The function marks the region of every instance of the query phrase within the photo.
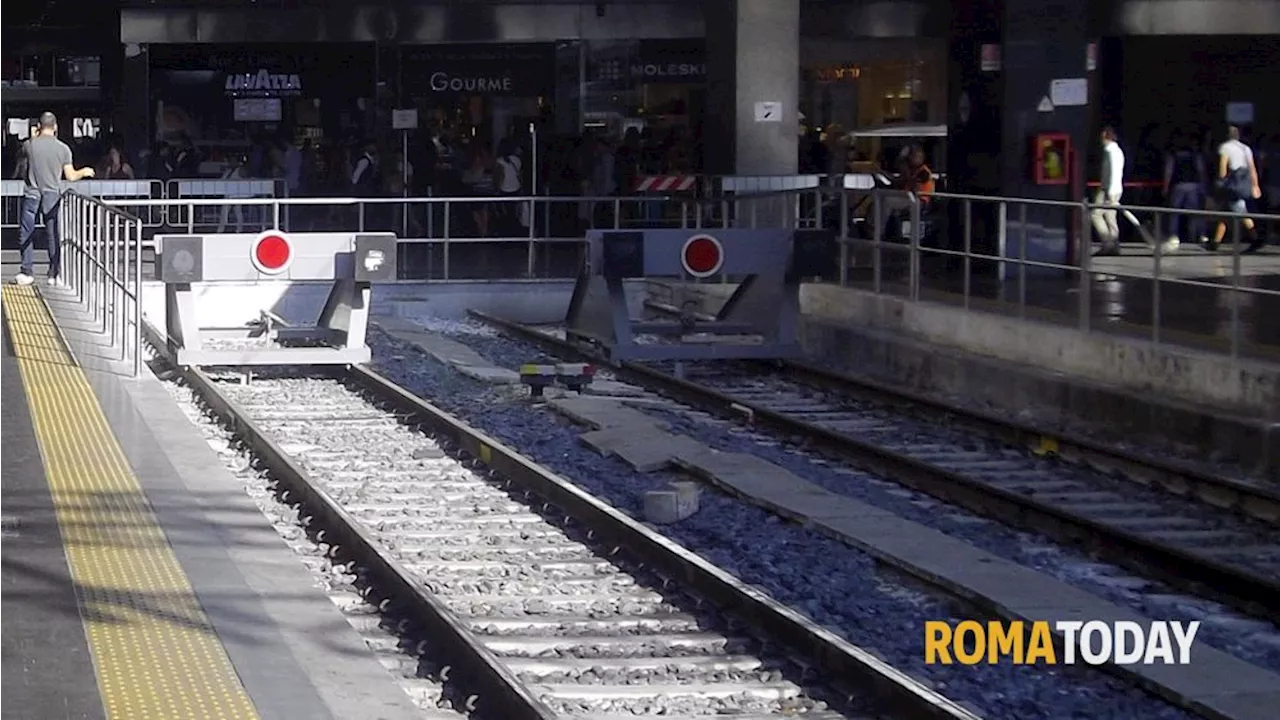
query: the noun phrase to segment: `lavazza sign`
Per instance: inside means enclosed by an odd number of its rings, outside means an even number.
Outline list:
[[[298,74],[274,74],[263,69],[253,73],[246,73],[228,74],[225,83],[225,89],[226,93],[247,94],[297,94],[302,92],[302,84]]]

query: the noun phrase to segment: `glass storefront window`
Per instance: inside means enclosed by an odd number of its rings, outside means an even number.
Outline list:
[[[551,43],[524,43],[520,44],[465,44],[401,47],[401,89],[407,103],[418,110],[419,128],[441,133],[459,141],[477,140],[492,151],[506,138],[524,138],[531,124],[541,126],[554,111],[552,104],[556,98],[557,47]]]
[[[947,55],[945,41],[916,38],[899,42],[882,42],[869,49],[852,43],[847,50],[839,47],[825,63],[801,67],[801,111],[804,117],[803,130],[812,141],[830,145],[830,137],[854,130],[892,124],[940,125],[946,122]],[[841,170],[839,160],[828,166],[825,161],[820,171],[865,171],[867,164],[884,165],[884,155],[898,150],[880,142],[866,141],[848,147],[848,164]]]
[[[95,56],[63,56],[51,54],[8,56],[4,58],[3,82],[5,86],[14,87],[97,87],[100,83],[100,58]]]
[[[663,129],[675,127],[691,128],[695,125],[700,97],[706,87],[705,45],[702,40],[633,40],[629,41],[591,41],[585,46],[587,75],[584,85],[583,125],[602,129],[609,137],[620,137],[629,127]]]

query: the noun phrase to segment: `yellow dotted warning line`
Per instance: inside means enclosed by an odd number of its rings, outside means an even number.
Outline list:
[[[83,371],[71,359],[44,304],[30,287],[5,286],[0,295],[31,410],[31,415],[81,611],[104,705],[111,720],[255,720],[258,715],[198,600],[121,449]]]

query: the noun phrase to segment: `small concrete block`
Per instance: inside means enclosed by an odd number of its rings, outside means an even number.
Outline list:
[[[480,366],[455,365],[453,366],[463,375],[494,385],[511,385],[520,383],[520,376],[513,371],[504,368]]]
[[[645,519],[653,524],[669,524],[688,518],[698,511],[698,495],[696,486],[692,483],[681,482],[672,484],[669,489],[649,491],[644,494],[643,507]]]

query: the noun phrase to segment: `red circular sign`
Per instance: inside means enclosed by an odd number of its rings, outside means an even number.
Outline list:
[[[695,235],[686,242],[683,248],[682,259],[685,270],[690,274],[696,277],[705,277],[716,273],[720,268],[723,262],[723,249],[719,241],[709,235]]]
[[[288,266],[292,255],[292,249],[290,243],[283,235],[276,233],[265,233],[257,239],[253,251],[254,264],[260,271],[270,273],[279,272]]]

